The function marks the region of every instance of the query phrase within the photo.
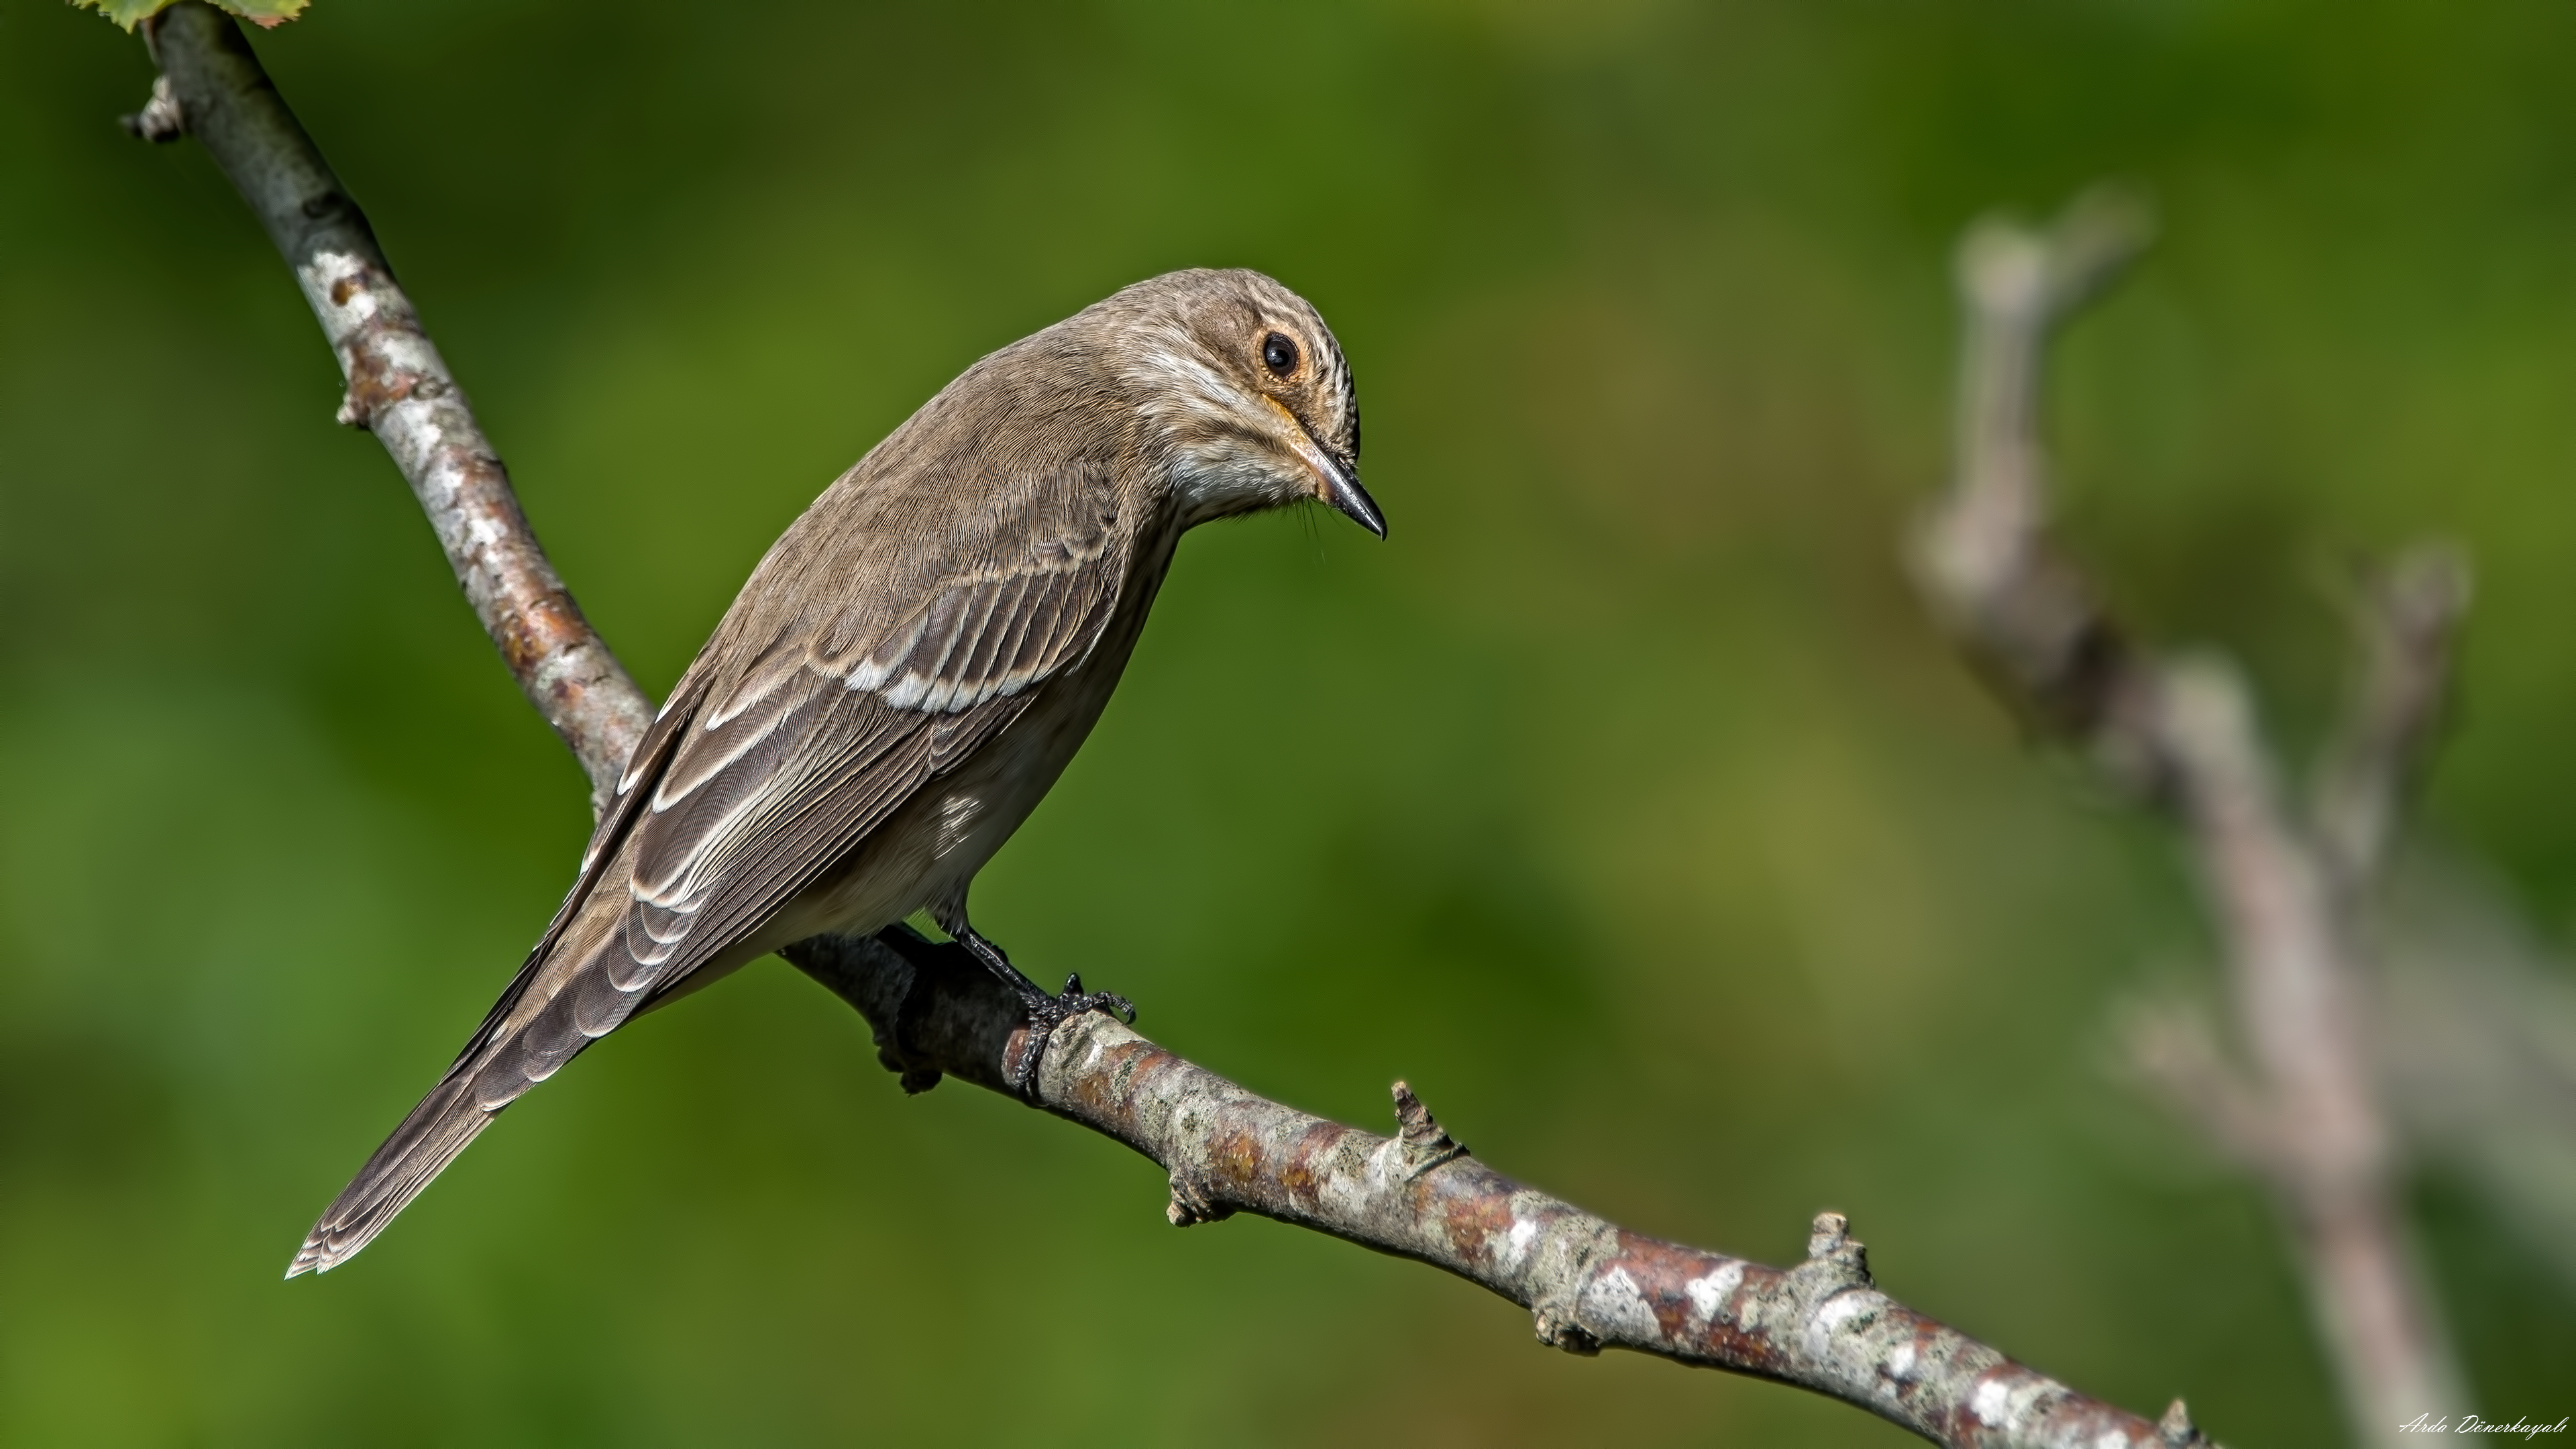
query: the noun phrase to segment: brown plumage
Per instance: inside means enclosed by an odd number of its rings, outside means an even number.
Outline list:
[[[326,1271],[363,1248],[504,1107],[630,1016],[808,935],[873,932],[924,908],[998,970],[1010,968],[966,922],[970,880],[1042,797],[1094,724],[1126,662],[1183,530],[1214,518],[1318,498],[1383,536],[1383,524],[1357,480],[1358,417],[1341,351],[1311,306],[1269,278],[1247,271],[1184,271],[1141,283],[976,363],[836,481],[767,553],[640,743],[556,919],[452,1066],[323,1215],[288,1272]]]

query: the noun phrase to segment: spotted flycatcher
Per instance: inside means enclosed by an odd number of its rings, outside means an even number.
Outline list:
[[[321,1217],[288,1272],[326,1271],[358,1252],[505,1107],[629,1017],[802,938],[875,932],[921,910],[1021,993],[1041,1027],[1116,999],[1036,987],[968,923],[971,879],[1043,797],[1097,720],[1134,646],[1182,532],[1209,520],[1317,499],[1384,537],[1384,523],[1355,473],[1360,431],[1350,376],[1335,339],[1308,303],[1257,272],[1192,270],[1144,281],[974,364],[826,490],[767,553],[642,740],[588,846],[578,879],[535,949],[450,1068]]]

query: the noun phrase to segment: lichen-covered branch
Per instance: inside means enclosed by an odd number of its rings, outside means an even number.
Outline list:
[[[1891,1299],[1872,1285],[1863,1250],[1837,1213],[1816,1218],[1805,1262],[1785,1270],[1646,1237],[1500,1175],[1448,1135],[1404,1083],[1394,1087],[1397,1134],[1384,1138],[1271,1102],[1158,1046],[1106,1014],[1086,1013],[1055,1027],[1028,1095],[1036,1105],[1120,1141],[1163,1167],[1171,1183],[1167,1218],[1182,1227],[1248,1211],[1442,1268],[1530,1309],[1539,1340],[1581,1354],[1617,1347],[1797,1385],[1860,1406],[1943,1445],[2173,1448],[2204,1443],[2178,1401],[2158,1424],[2090,1399]],[[883,1062],[916,1092],[952,1075],[998,1091],[1030,1025],[1016,996],[954,944],[932,944],[900,926],[875,938],[807,940],[784,954],[868,1018]]]
[[[1990,221],[1972,230],[1960,253],[1959,285],[1968,313],[1956,478],[1916,538],[1917,575],[1937,612],[2010,705],[2044,731],[2088,750],[2122,788],[2170,812],[2184,830],[2229,966],[2234,1028],[2251,1071],[2235,1065],[2208,1024],[2189,1012],[2142,1019],[2133,1042],[2138,1063],[2172,1100],[2271,1188],[2306,1266],[2317,1320],[2337,1362],[2355,1432],[2364,1443],[2402,1443],[2401,1423],[2468,1407],[2403,1229],[2390,1131],[2372,1079],[2365,981],[2356,961],[2357,909],[2385,855],[2397,808],[2439,713],[2454,628],[2466,601],[2465,570],[2447,551],[2421,549],[2363,583],[2359,615],[2366,665],[2342,743],[2321,775],[2308,822],[2286,802],[2242,680],[2220,660],[2158,657],[2135,646],[2045,537],[2047,490],[2036,416],[2044,348],[2053,330],[2144,246],[2149,220],[2136,200],[2108,192],[2085,197],[2043,232]]]
[[[1382,1139],[1269,1102],[1152,1044],[1108,1016],[1090,1012],[1056,1026],[1027,1095],[1034,1104],[1127,1144],[1164,1167],[1172,1179],[1171,1221],[1184,1226],[1247,1210],[1442,1267],[1531,1308],[1541,1339],[1577,1353],[1621,1347],[1794,1384],[1868,1409],[1944,1445],[2021,1449],[2176,1449],[2205,1444],[2177,1400],[2157,1424],[2090,1399],[1879,1293],[1839,1215],[1818,1217],[1806,1262],[1786,1271],[1643,1237],[1499,1176],[1447,1136],[1406,1088],[1396,1087],[1400,1135]],[[600,798],[650,719],[650,706],[576,608],[545,558],[492,451],[382,258],[362,213],[339,187],[230,18],[186,0],[157,17],[148,33],[165,76],[130,129],[150,139],[201,138],[264,222],[297,276],[350,380],[343,420],[371,427],[412,483],[475,609],[533,702],[578,755]],[[806,940],[784,954],[857,1008],[874,1027],[882,1060],[915,1092],[952,1075],[1001,1092],[1032,1027],[1018,998],[952,945],[929,943],[900,926],[875,938]]]
[[[202,3],[180,3],[151,18],[144,31],[163,74],[150,103],[128,126],[156,141],[193,134],[232,180],[288,263],[348,379],[339,421],[371,430],[391,455],[428,515],[469,602],[529,699],[570,747],[591,780],[596,810],[652,717],[651,705],[591,628],[531,532],[502,464],[394,277],[369,226],[277,91],[234,19]]]

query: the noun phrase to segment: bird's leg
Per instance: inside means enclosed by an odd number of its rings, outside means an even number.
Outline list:
[[[1015,967],[1001,948],[971,927],[961,924],[953,933],[954,938],[984,967],[1012,989],[1025,1001],[1047,996],[1042,987]]]
[[[1005,1066],[1005,1075],[1012,1088],[1023,1092],[1032,1081],[1046,1041],[1060,1023],[1085,1011],[1104,1010],[1132,1024],[1137,1010],[1129,999],[1113,993],[1085,991],[1078,974],[1068,974],[1062,993],[1051,995],[1011,963],[1001,948],[961,921],[953,935],[958,944],[1018,995],[1031,1023],[1022,1047]]]

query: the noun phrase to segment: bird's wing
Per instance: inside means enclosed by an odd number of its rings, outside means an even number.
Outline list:
[[[888,530],[863,539],[837,539],[809,513],[768,557],[641,744],[585,856],[583,875],[538,946],[439,1085],[407,1117],[319,1221],[289,1273],[329,1268],[362,1248],[505,1104],[764,923],[930,780],[1008,726],[1027,704],[1029,688],[1080,663],[1102,635],[1120,597],[1127,564],[1106,467],[1078,463],[1073,470],[968,497],[983,512],[929,522],[842,509],[838,526]],[[820,611],[780,607],[783,591],[813,584],[807,570],[838,567],[859,572],[844,600]],[[889,545],[946,528],[952,566],[923,570],[919,550],[891,559]]]
[[[1079,469],[1005,507],[968,562],[893,610],[876,594],[823,617],[791,619],[764,641],[735,676],[710,691],[635,821],[625,937],[628,961],[613,971],[619,989],[665,992],[717,952],[753,931],[919,789],[1019,716],[1030,688],[1083,660],[1104,631],[1124,584],[1125,552],[1116,542],[1106,469]]]

